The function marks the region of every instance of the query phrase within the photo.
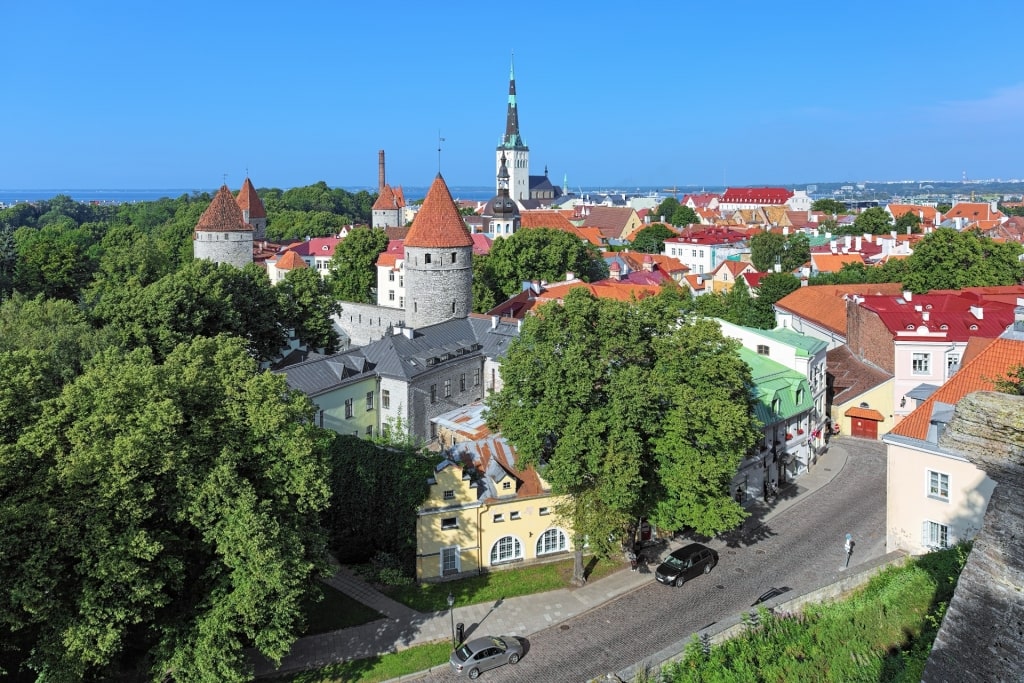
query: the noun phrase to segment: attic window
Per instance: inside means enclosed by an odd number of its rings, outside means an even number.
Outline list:
[[[948,330],[948,326],[947,324],[944,324],[940,325],[940,330]]]
[[[502,485],[503,490],[507,490],[506,491],[511,489],[511,482],[509,481],[504,481]]]
[[[915,328],[914,324],[911,323],[906,326],[906,329],[910,330],[914,330]]]
[[[933,306],[932,304],[928,304],[924,307],[928,310],[930,310],[934,307]]]
[[[454,490],[445,490],[443,493],[443,499],[446,500],[453,500],[455,496],[455,494]]]
[[[971,324],[973,325],[970,325],[969,329],[973,331],[978,329],[978,326],[975,324]]]

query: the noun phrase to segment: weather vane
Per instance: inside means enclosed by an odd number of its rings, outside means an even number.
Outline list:
[[[438,173],[441,174],[441,154],[442,148],[441,143],[445,142],[445,138],[441,137],[440,131],[439,129],[438,136],[438,146],[437,150],[438,154]]]

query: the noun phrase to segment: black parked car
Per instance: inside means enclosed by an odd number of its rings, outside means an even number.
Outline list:
[[[659,565],[655,573],[655,577],[658,582],[668,585],[682,586],[684,582],[702,574],[708,574],[717,563],[717,554],[709,548],[699,543],[692,543],[673,552]]]

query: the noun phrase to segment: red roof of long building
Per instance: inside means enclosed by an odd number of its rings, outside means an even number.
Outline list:
[[[780,205],[785,204],[793,196],[792,192],[784,188],[757,187],[755,188],[728,188],[720,200],[721,204],[753,204],[761,206]]]
[[[427,248],[470,247],[474,245],[473,240],[442,176],[438,174],[427,193],[422,205],[415,217],[404,242],[406,247]]]
[[[977,292],[948,290],[938,290],[924,294],[916,294],[907,300],[903,294],[897,295],[865,296],[859,305],[876,313],[896,341],[928,340],[919,330],[924,327],[930,335],[940,335],[942,340],[967,342],[970,337],[999,337],[1014,320],[1014,304],[991,299]],[[1016,286],[1017,290],[1024,296],[1024,287]]]

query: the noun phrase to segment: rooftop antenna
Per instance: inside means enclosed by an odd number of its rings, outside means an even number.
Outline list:
[[[437,150],[438,154],[438,173],[441,174],[441,157],[442,147],[441,143],[445,142],[445,138],[441,137],[440,130],[438,132],[438,146]]]

